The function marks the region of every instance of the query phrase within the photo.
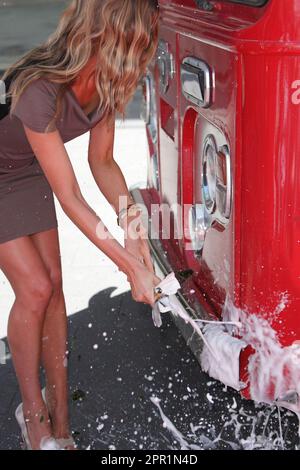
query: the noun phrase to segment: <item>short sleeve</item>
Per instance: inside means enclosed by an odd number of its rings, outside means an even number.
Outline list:
[[[55,130],[56,126],[52,124],[50,129],[46,130],[48,126],[54,117],[56,110],[56,99],[57,93],[56,84],[44,78],[40,78],[29,84],[19,98],[14,109],[11,114],[18,118],[29,128],[34,131],[43,133]]]

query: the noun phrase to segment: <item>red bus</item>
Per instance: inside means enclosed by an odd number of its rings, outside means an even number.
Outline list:
[[[134,199],[144,205],[148,212],[149,241],[157,272],[164,275],[173,270],[182,286],[176,298],[195,321],[206,320],[219,322],[201,325],[216,356],[210,357],[190,326],[179,318],[174,318],[201,365],[210,375],[239,390],[246,397],[269,403],[274,401],[300,413],[300,167],[300,1],[293,0],[160,0],[160,34],[157,54],[144,79],[144,109],[148,146],[148,179],[146,188],[130,188]],[[155,214],[159,214],[158,223],[154,224]]]

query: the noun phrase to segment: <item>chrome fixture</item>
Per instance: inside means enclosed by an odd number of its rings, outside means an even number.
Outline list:
[[[159,175],[158,160],[157,155],[155,152],[154,154],[150,156],[150,174],[152,187],[153,187],[157,190],[159,190]]]
[[[207,212],[213,216],[213,219],[219,222],[223,225],[226,225],[229,221],[232,203],[232,176],[230,151],[228,145],[218,146],[212,133],[206,137],[203,148],[202,169],[202,201]]]
[[[157,64],[159,72],[160,82],[160,91],[163,95],[167,92],[170,82],[170,80],[174,78],[175,74],[175,63],[173,55],[170,51],[170,47],[169,43],[164,40],[160,39],[157,50]]]
[[[199,256],[202,252],[204,245],[205,240],[207,231],[211,225],[212,219],[209,213],[205,209],[204,204],[196,204],[191,207],[189,211],[188,220],[189,232],[193,251],[194,251],[196,256]]]
[[[148,71],[145,76],[143,80],[143,98],[140,116],[144,121],[148,129],[151,136],[152,142],[155,144],[157,141],[157,117],[156,96],[155,91],[154,80],[152,75],[150,71]]]
[[[212,104],[213,86],[214,81],[212,72],[209,66],[203,61],[194,57],[187,57],[183,59],[181,66],[181,76],[182,92],[185,97],[194,104],[200,107],[207,108]]]

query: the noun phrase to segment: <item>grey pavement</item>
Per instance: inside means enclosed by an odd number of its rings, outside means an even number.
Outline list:
[[[54,31],[60,14],[68,2],[61,0],[0,0],[0,69],[4,69],[22,55],[42,42]]]
[[[168,314],[164,318],[163,327],[154,329],[148,306],[133,303],[129,292],[111,297],[114,287],[100,291],[90,299],[88,308],[69,316],[70,357],[70,405],[72,429],[80,449],[101,449],[121,450],[222,449],[262,448],[266,449],[295,448],[297,431],[297,420],[289,413],[283,412],[281,417],[283,440],[280,439],[279,422],[276,408],[266,408],[241,399],[238,395],[202,373],[197,362]],[[0,366],[1,389],[0,394],[0,449],[17,449],[20,441],[18,428],[12,414],[20,400],[12,365]]]

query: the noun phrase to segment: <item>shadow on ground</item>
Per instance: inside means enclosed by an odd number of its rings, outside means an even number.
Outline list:
[[[69,317],[69,351],[70,408],[73,430],[79,447],[84,449],[151,450],[190,449],[243,449],[250,448],[278,449],[283,448],[290,449],[299,447],[297,419],[289,412],[281,411],[282,431],[280,432],[278,410],[274,407],[266,407],[243,400],[234,391],[211,379],[201,371],[198,363],[168,313],[164,315],[162,328],[153,327],[150,308],[146,305],[134,303],[129,292],[111,297],[114,287],[102,291],[90,299],[88,308]],[[13,415],[20,398],[12,365],[10,361],[0,367],[0,449],[18,449],[20,444],[19,431]],[[160,402],[153,402],[151,398],[156,397]]]

